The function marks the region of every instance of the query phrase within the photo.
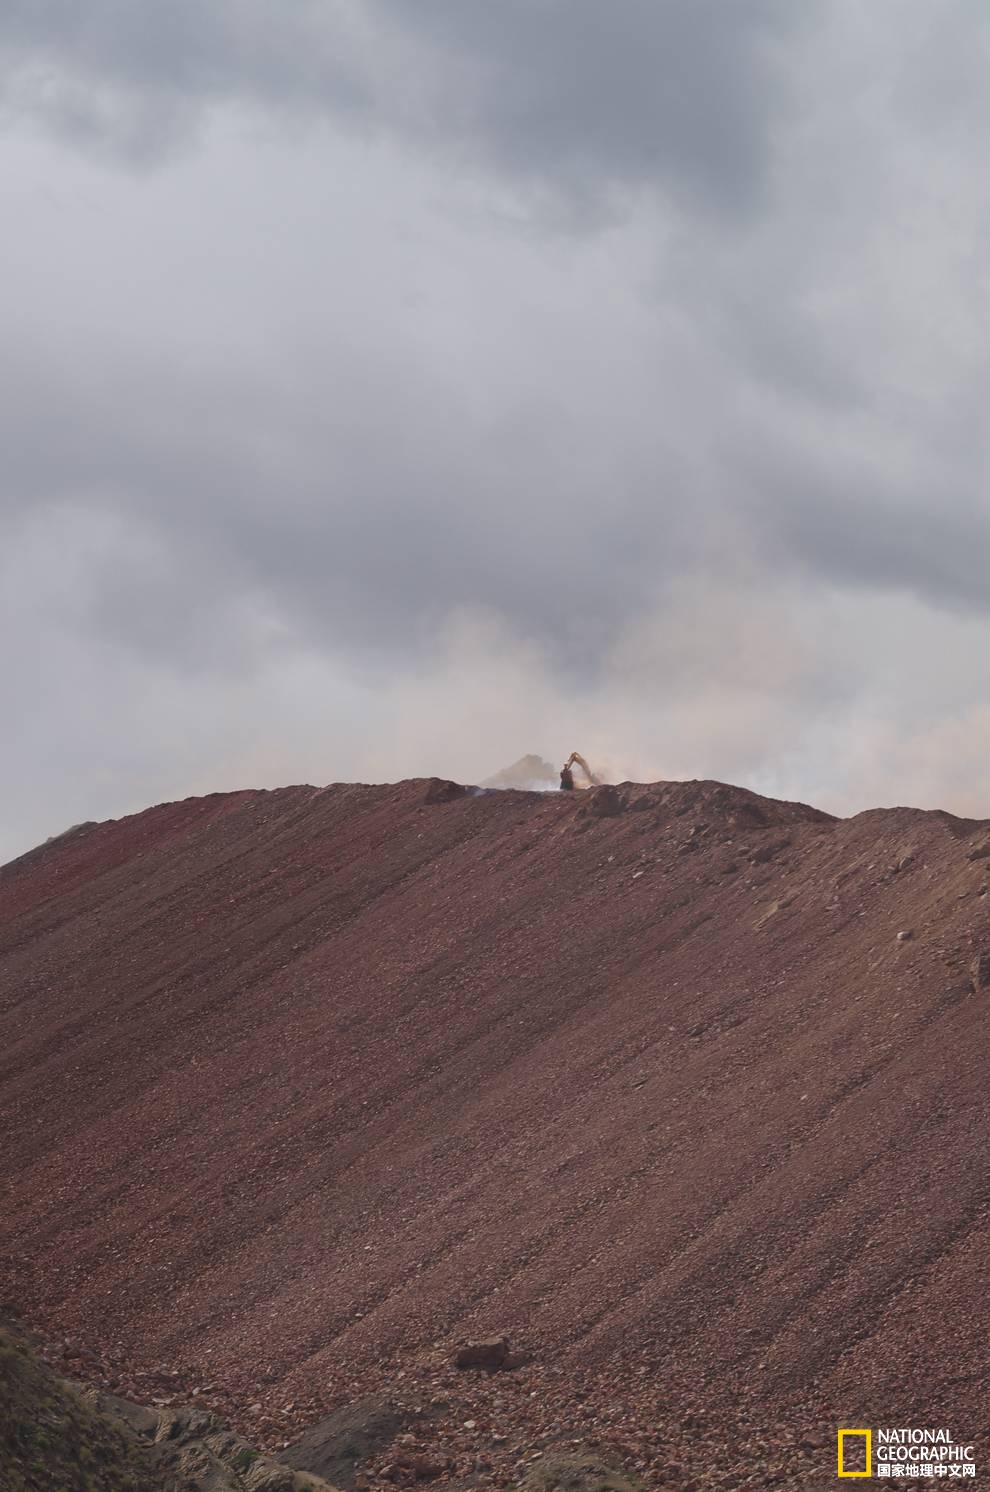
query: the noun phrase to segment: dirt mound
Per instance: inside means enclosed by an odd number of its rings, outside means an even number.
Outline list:
[[[987,1429],[984,1384],[988,1007],[979,959],[990,954],[990,825],[897,808],[844,820],[717,783],[625,784],[581,794],[464,793],[443,782],[298,788],[189,800],[65,836],[0,871],[0,1080],[6,1205],[0,1214],[2,1288],[39,1323],[93,1344],[130,1384],[163,1362],[270,1443],[306,1418],[428,1368],[430,1352],[503,1331],[533,1353],[533,1367],[455,1392],[496,1394],[510,1407],[535,1392],[559,1421],[604,1390],[645,1426],[704,1413],[759,1423],[951,1424],[973,1440]],[[630,1423],[613,1427],[645,1466],[664,1453]]]

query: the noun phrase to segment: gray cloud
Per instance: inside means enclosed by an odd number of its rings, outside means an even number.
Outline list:
[[[413,10],[398,0],[381,0],[381,11],[434,48],[431,66],[434,97],[450,134],[475,142],[501,166],[595,201],[604,184],[662,186],[716,210],[748,208],[762,189],[770,125],[786,99],[785,76],[775,64],[770,44],[797,26],[795,7],[769,0],[741,7],[712,0],[686,6],[674,0],[631,0],[620,15],[590,0],[557,0],[535,5],[519,0],[492,7],[481,0],[430,0]]]
[[[346,6],[318,7],[301,0],[280,7],[277,18],[263,0],[220,0],[208,6],[181,0],[164,7],[99,0],[83,9],[66,0],[11,0],[0,16],[0,57],[5,58],[3,99],[9,113],[38,120],[74,147],[102,149],[139,165],[155,162],[191,140],[203,111],[221,102],[243,99],[293,111],[324,106],[343,113],[366,110],[371,101],[349,56]]]
[[[596,5],[443,3],[271,7],[245,3],[207,6],[10,5],[0,15],[5,199],[0,494],[0,679],[15,723],[0,745],[10,804],[0,825],[0,855],[79,819],[237,781],[447,772],[477,778],[524,752],[594,751],[619,774],[715,774],[845,808],[893,795],[979,808],[990,785],[971,742],[987,740],[986,405],[989,366],[982,333],[987,210],[977,91],[947,89],[970,7],[737,4]]]
[[[627,0],[620,20],[593,0],[508,0],[495,7],[482,0],[428,0],[415,6],[390,0],[323,5],[291,0],[275,16],[263,0],[220,0],[209,6],[182,0],[161,9],[96,1],[82,9],[65,0],[7,5],[0,20],[0,42],[7,54],[8,106],[36,116],[72,144],[112,148],[140,163],[185,143],[200,112],[226,99],[259,103],[274,111],[313,111],[482,160],[530,183],[580,215],[599,213],[605,198],[621,187],[660,189],[717,212],[747,210],[762,191],[770,128],[788,93],[773,45],[798,28],[798,11],[784,0],[753,0],[743,8],[717,0]]]

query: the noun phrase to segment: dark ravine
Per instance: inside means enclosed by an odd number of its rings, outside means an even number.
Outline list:
[[[983,1356],[987,1246],[988,990],[979,972],[990,953],[989,824],[898,808],[844,820],[712,782],[627,785],[584,793],[464,792],[451,783],[413,782],[214,795],[75,830],[0,870],[0,1116],[5,1136],[0,1286],[37,1326],[92,1347],[102,1378],[137,1396],[165,1364],[183,1394],[277,1449],[326,1412],[412,1382],[451,1405],[450,1427],[481,1416],[507,1442],[586,1426],[651,1485],[679,1464],[682,1478],[757,1474],[773,1455],[758,1448],[763,1425],[801,1486],[833,1484],[834,1461],[812,1441],[834,1423],[951,1423],[973,1441],[988,1433]],[[525,1370],[465,1384],[444,1367],[451,1342],[504,1330],[533,1354]]]

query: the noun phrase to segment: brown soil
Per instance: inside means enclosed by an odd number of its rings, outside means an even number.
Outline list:
[[[0,1287],[37,1326],[93,1348],[92,1374],[134,1390],[194,1394],[270,1445],[283,1442],[318,1414],[390,1385],[441,1402],[459,1446],[484,1432],[496,1482],[520,1427],[616,1448],[653,1484],[767,1467],[773,1447],[808,1444],[801,1486],[834,1484],[834,1424],[948,1425],[968,1442],[987,1436],[988,1086],[990,947],[990,824],[897,808],[843,820],[706,781],[565,794],[467,793],[451,784],[418,782],[245,792],[162,806],[122,821],[81,827],[0,871],[0,1120],[3,1134]],[[534,1360],[516,1373],[457,1375],[446,1365],[450,1344],[503,1331]]]

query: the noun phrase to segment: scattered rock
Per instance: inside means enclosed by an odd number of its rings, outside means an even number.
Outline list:
[[[902,930],[897,933],[896,939],[900,944],[912,940],[914,936],[913,930]]]
[[[434,778],[430,780],[423,801],[429,804],[450,802],[465,795],[467,790],[464,786],[453,781]]]
[[[785,896],[770,904],[763,914],[754,925],[755,929],[760,928],[779,913],[784,910],[792,904],[794,900],[794,896]]]
[[[614,817],[622,813],[625,807],[624,800],[616,787],[612,785],[603,785],[588,790],[589,807],[591,814],[597,817]]]
[[[459,1347],[454,1356],[454,1365],[458,1370],[476,1369],[496,1371],[504,1367],[509,1353],[509,1343],[506,1336],[491,1339],[466,1342]]]
[[[971,967],[971,977],[972,989],[976,991],[990,987],[990,954],[981,951],[973,960]]]
[[[791,841],[787,839],[781,839],[758,847],[750,852],[749,859],[752,864],[761,865],[769,862],[778,856],[784,850],[790,846]]]

